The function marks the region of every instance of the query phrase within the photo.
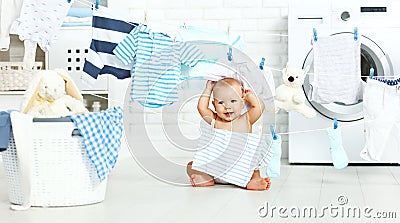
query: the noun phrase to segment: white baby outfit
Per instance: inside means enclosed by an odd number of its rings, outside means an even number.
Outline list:
[[[25,68],[32,68],[35,58],[37,43],[41,48],[41,49],[47,52],[50,48],[51,43],[56,33],[61,26],[64,19],[65,18],[72,3],[68,3],[68,1],[40,0],[24,0],[21,10],[19,18],[12,24],[10,33],[19,35],[19,39],[24,42],[25,49],[24,62]]]
[[[374,160],[379,161],[386,150],[396,151],[400,151],[400,85],[389,86],[388,84],[374,79],[368,79],[364,92],[363,104],[365,125],[365,135],[366,143],[364,148],[359,155],[366,160]]]

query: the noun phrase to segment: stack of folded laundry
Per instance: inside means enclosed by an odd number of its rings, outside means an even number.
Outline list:
[[[64,27],[85,26],[91,26],[92,24],[92,10],[89,8],[70,8],[70,9],[67,15],[64,20],[63,24],[61,25]]]

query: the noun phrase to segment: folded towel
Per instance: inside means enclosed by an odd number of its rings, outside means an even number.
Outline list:
[[[346,104],[353,104],[362,99],[362,89],[360,53],[360,39],[354,40],[353,34],[343,34],[326,37],[319,37],[317,41],[313,42],[314,60],[314,74],[311,78],[311,100],[322,104],[326,104],[334,102],[340,102]]]
[[[81,17],[75,17],[67,16],[67,18],[66,16],[62,25],[62,27],[82,26],[91,26],[92,24],[92,17],[85,17],[79,18]]]
[[[69,11],[68,12],[67,16],[74,17],[82,18],[87,17],[91,17],[92,15],[92,9],[90,8],[79,8],[71,7]]]

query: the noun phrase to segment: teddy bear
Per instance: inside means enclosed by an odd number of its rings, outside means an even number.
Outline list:
[[[47,70],[39,71],[35,77],[32,83],[28,88],[24,96],[24,102],[21,109],[23,113],[29,114],[36,118],[55,118],[67,116],[75,114],[84,114],[90,112],[83,106],[83,98],[75,84],[66,72],[60,69],[53,70]]]
[[[283,84],[276,88],[275,105],[275,110],[276,114],[281,108],[287,111],[296,111],[303,115],[304,117],[308,118],[312,118],[316,116],[315,110],[311,108],[304,104],[305,100],[305,96],[302,87],[305,78],[310,68],[308,65],[304,70],[295,68],[287,67],[282,70]]]

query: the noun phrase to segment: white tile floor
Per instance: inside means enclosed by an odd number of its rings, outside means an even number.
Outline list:
[[[283,164],[280,177],[272,180],[272,188],[268,191],[258,192],[245,190],[232,186],[222,185],[206,188],[196,188],[179,186],[163,183],[148,175],[140,169],[133,159],[127,158],[119,161],[109,180],[106,198],[104,202],[98,204],[78,207],[62,208],[32,208],[28,211],[16,212],[9,209],[6,181],[2,167],[0,170],[0,222],[42,223],[51,222],[89,222],[98,223],[147,222],[248,222],[400,222],[400,166],[350,166],[343,170],[337,170],[330,166],[304,165],[293,165]],[[324,214],[322,218],[295,217],[297,211],[312,207],[316,208],[318,216]],[[378,211],[385,212],[396,212],[396,218],[386,219],[373,218]],[[268,215],[264,218],[259,217],[258,213],[259,207],[268,205]],[[361,218],[353,217],[353,211],[348,218],[346,210],[361,209]],[[365,207],[371,207],[371,218],[365,218],[363,212]],[[340,195],[345,196],[348,203],[340,206],[337,200]],[[328,210],[322,211],[324,207],[333,207],[332,214]],[[287,212],[282,212],[280,217],[278,211],[280,207]],[[342,218],[340,210],[345,210]],[[334,217],[337,212],[338,216]]]

